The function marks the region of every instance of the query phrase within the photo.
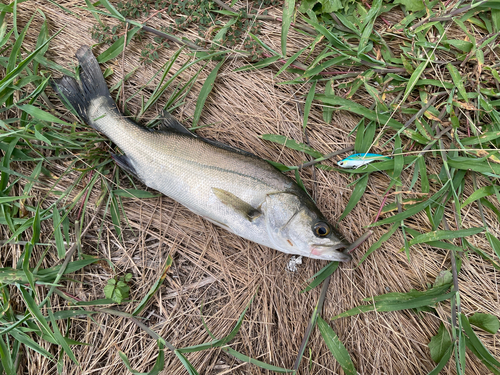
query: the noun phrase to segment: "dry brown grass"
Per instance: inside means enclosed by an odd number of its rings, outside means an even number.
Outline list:
[[[256,295],[240,332],[230,345],[253,358],[289,368],[293,365],[308,322],[319,295],[318,288],[308,293],[299,293],[309,278],[327,263],[307,258],[296,274],[285,271],[289,256],[239,238],[207,222],[168,198],[124,200],[130,226],[123,224],[126,239],[118,241],[110,219],[91,203],[86,221],[97,215],[92,228],[83,239],[83,252],[113,261],[118,273],[133,272],[131,299],[139,301],[156,280],[168,255],[173,257],[174,263],[169,276],[146,310],[141,315],[148,326],[179,348],[211,340],[202,323],[201,309],[209,329],[218,337],[226,336],[251,297]],[[259,156],[291,165],[303,161],[306,156],[259,139],[259,135],[266,133],[281,134],[302,142],[300,102],[310,85],[278,85],[280,81],[295,77],[286,73],[276,79],[276,68],[237,73],[232,70],[246,63],[243,59],[235,59],[224,65],[202,115],[202,123],[215,125],[199,130],[200,135],[253,151]],[[409,311],[382,313],[374,312],[335,321],[331,325],[347,348],[360,374],[425,374],[434,367],[427,345],[441,322],[449,326],[450,308],[447,301],[437,308],[439,316],[423,313],[418,316]],[[392,291],[425,290],[440,271],[449,267],[449,253],[425,246],[412,246],[410,263],[400,250],[403,244],[401,233],[395,235],[358,268],[355,261],[388,229],[377,227],[369,241],[355,252],[353,262],[341,265],[332,278],[322,316],[326,319],[360,304],[363,298]],[[129,320],[104,314],[72,319],[68,336],[90,345],[73,347],[81,369],[65,358],[63,374],[128,374],[118,355],[119,349],[128,355],[134,368],[144,372],[150,369],[157,356],[156,342]],[[93,44],[89,31],[95,20],[89,13],[78,8],[86,4],[82,1],[58,1],[79,16],[75,18],[49,2],[38,0],[19,4],[18,22],[22,27],[32,15],[35,7],[43,11],[49,21],[51,33],[65,27],[52,43],[46,57],[64,66],[75,65],[74,53],[80,45]],[[476,255],[471,255],[463,264],[460,280],[463,310],[468,314],[478,311],[500,315],[498,272]],[[354,138],[347,135],[358,120],[347,113],[335,113],[331,125],[323,123],[320,105],[314,104],[309,120],[309,137],[312,147],[327,153],[352,145]],[[340,216],[350,196],[352,178],[344,174],[316,170],[315,197],[321,210],[333,223]],[[377,212],[389,180],[385,174],[372,174],[367,191],[356,208],[338,226],[350,242],[360,236]],[[201,374],[260,374],[265,372],[257,367],[242,363],[216,349],[186,355]],[[74,276],[80,283],[67,283],[66,292],[83,300],[104,299],[103,288],[113,273],[104,261]],[[300,374],[343,374],[324,343],[316,329],[312,334]],[[108,84],[115,83],[139,64],[140,42],[134,41],[126,50],[125,59],[118,58],[104,65],[115,70]],[[57,365],[31,352],[23,357],[22,374],[53,374]],[[169,57],[163,53],[155,63],[141,67],[125,87],[125,96],[131,95],[137,85],[145,84]],[[265,23],[263,40],[279,51],[280,24]],[[185,104],[175,115],[182,121],[193,114],[202,78]],[[165,375],[186,373],[173,353],[166,351]],[[17,246],[2,248],[1,266],[14,265],[21,251]],[[499,335],[484,334],[481,338],[492,354],[500,355]],[[486,374],[487,369],[469,354],[467,374]],[[422,231],[430,230],[426,215],[420,214],[406,223]],[[289,47],[293,52],[308,43],[301,34],[290,32]],[[482,226],[477,209],[471,205],[466,215],[470,226]],[[38,14],[26,38],[29,43],[35,44],[41,18]],[[64,189],[71,184],[79,172],[73,170],[55,189]],[[473,245],[492,253],[484,237],[477,236],[472,239]],[[39,187],[36,199],[53,200],[49,190]],[[311,170],[301,172],[306,186],[311,190],[313,183]],[[67,167],[53,163],[49,168],[57,178]],[[68,304],[55,295],[51,304],[63,310]],[[500,227],[493,216],[487,216],[490,226],[500,233]],[[100,194],[100,184],[96,184],[90,202],[95,202]],[[412,175],[403,171],[403,183],[409,186]],[[48,254],[43,266],[57,261],[56,256]],[[454,364],[450,362],[442,373],[454,373]],[[384,17],[392,20],[402,15],[396,11]],[[357,96],[356,101],[369,106],[369,99]],[[14,306],[22,305],[12,289]],[[140,104],[137,97],[130,106],[134,111]],[[52,96],[53,103],[63,112],[61,104]],[[135,307],[133,303],[122,307],[129,312]],[[52,229],[46,226],[43,235],[50,236]],[[187,81],[194,70],[181,75]],[[146,116],[151,119],[157,113],[153,109]],[[31,165],[19,165],[21,169],[28,170]],[[473,192],[470,180],[466,192]],[[2,228],[2,237],[7,237],[7,230]],[[47,292],[39,288],[41,298]],[[157,19],[150,26],[160,26]],[[437,164],[432,173],[439,172]]]

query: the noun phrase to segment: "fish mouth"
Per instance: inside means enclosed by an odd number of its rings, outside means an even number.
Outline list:
[[[312,245],[308,257],[316,259],[346,262],[351,260],[351,256],[347,253],[340,251],[340,249],[348,248],[347,245],[342,244],[334,246],[322,245]]]

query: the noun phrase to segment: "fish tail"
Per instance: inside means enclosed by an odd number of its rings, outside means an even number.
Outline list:
[[[78,81],[71,77],[67,76],[60,78],[51,80],[51,86],[61,99],[65,103],[76,112],[83,121],[95,128],[97,128],[96,124],[89,118],[89,109],[93,100],[100,98],[102,103],[116,111],[116,106],[112,98],[98,63],[89,46],[81,46],[76,53],[80,66],[79,76],[80,80]]]

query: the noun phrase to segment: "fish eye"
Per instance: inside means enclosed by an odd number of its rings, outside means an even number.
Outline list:
[[[314,226],[313,228],[314,232],[317,237],[324,237],[326,236],[330,233],[331,229],[330,227],[327,223],[323,222],[317,222]]]

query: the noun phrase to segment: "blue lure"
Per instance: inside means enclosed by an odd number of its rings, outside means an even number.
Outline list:
[[[369,153],[358,153],[350,156],[342,160],[337,163],[340,167],[344,168],[355,169],[370,163],[374,161],[385,160],[391,160],[392,157],[379,154]]]

